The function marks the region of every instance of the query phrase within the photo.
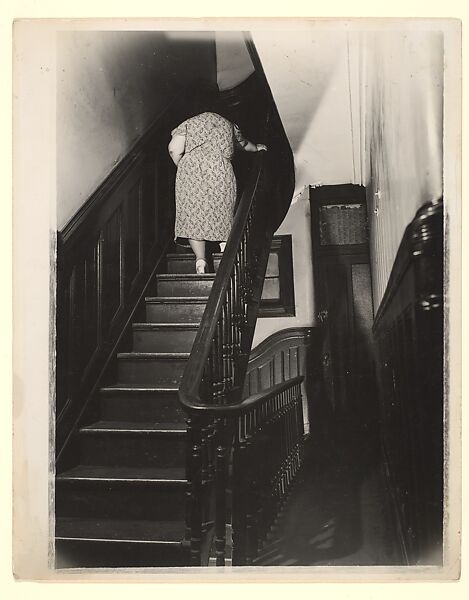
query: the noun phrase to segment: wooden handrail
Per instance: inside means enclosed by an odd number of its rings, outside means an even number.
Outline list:
[[[254,408],[284,391],[294,386],[303,382],[305,376],[296,376],[262,391],[252,395],[239,402],[227,405],[215,405],[194,404],[192,403],[188,406],[184,405],[186,409],[195,413],[199,412],[208,415],[219,417],[232,417],[240,415]]]
[[[259,540],[264,536],[300,465],[303,428],[301,393],[301,376],[277,385],[270,389],[242,400],[242,394],[273,234],[288,210],[294,189],[294,168],[292,152],[271,94],[259,61],[257,65],[259,94],[263,99],[261,107],[265,129],[258,131],[259,139],[267,144],[268,151],[252,156],[252,166],[235,215],[233,224],[179,388],[179,400],[187,415],[186,471],[188,482],[186,520],[186,536],[193,566],[200,565],[209,549],[214,528],[216,563],[223,566],[226,546],[227,492],[229,485],[229,457],[233,456],[233,471],[239,474],[249,455],[255,453],[247,462],[260,461],[261,468],[266,456],[266,438],[277,437],[280,441],[274,464],[262,476],[254,473],[252,477],[262,482],[255,494],[235,493],[233,511],[238,548],[236,556],[240,564],[251,564]],[[265,511],[255,508],[263,495],[274,499]],[[252,511],[263,518],[257,529],[250,526],[257,518]],[[246,112],[252,107],[246,101]],[[244,497],[253,499],[245,504]],[[263,534],[253,534],[254,528]]]
[[[253,199],[256,192],[264,160],[263,152],[255,157],[256,164],[254,172],[242,195],[239,206],[234,219],[233,226],[222,257],[192,349],[190,358],[186,367],[179,391],[179,400],[188,411],[200,411],[204,409],[209,409],[209,405],[203,402],[199,394],[199,386],[210,350],[210,345],[214,335],[218,319],[222,310],[224,298],[229,282],[229,278],[235,263],[239,240],[242,235]]]

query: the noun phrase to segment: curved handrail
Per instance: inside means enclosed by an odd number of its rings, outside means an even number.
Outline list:
[[[252,395],[236,403],[227,405],[201,405],[191,404],[189,409],[193,411],[202,413],[211,416],[215,416],[219,417],[224,416],[228,417],[240,415],[255,408],[262,403],[269,399],[277,396],[282,392],[304,381],[304,376],[296,376],[273,386],[267,389]]]
[[[248,222],[257,230],[256,235],[264,237],[258,253],[267,258],[273,234],[286,213],[290,204],[294,187],[294,171],[293,154],[272,98],[266,117],[264,138],[269,148],[267,153],[262,152],[253,157],[254,167],[241,197],[232,227],[192,349],[179,389],[179,400],[186,411],[201,411],[212,404],[201,398],[200,388],[206,366],[209,360],[212,344],[222,313],[227,294],[236,265]],[[261,274],[258,259],[254,266],[257,288],[250,298],[251,309],[256,303],[256,293],[260,297],[265,272],[266,260]],[[248,321],[253,334],[258,305]],[[244,347],[244,363],[241,370],[246,370],[250,345],[249,341],[249,347]],[[245,373],[238,373],[238,393],[240,394]],[[253,204],[258,201],[257,212],[253,217]],[[260,183],[266,177],[268,190]],[[253,265],[241,265],[241,269],[250,269]],[[258,214],[260,208],[264,211],[262,215]]]
[[[275,426],[282,438],[276,473],[269,485],[273,485],[276,498],[284,494],[299,464],[299,451],[302,426],[300,394],[299,389],[302,377],[291,379],[262,393],[243,399],[242,394],[273,234],[290,205],[294,184],[293,155],[271,95],[265,106],[265,129],[260,139],[268,145],[268,151],[253,156],[253,165],[234,217],[234,221],[179,388],[179,400],[187,416],[186,472],[188,481],[186,518],[186,536],[190,550],[192,565],[199,565],[211,539],[209,522],[215,524],[215,548],[218,566],[224,564],[225,547],[226,501],[228,474],[228,459],[236,446],[243,455],[244,444],[250,444],[250,436],[257,435],[257,426],[264,418],[266,428]],[[234,432],[238,426],[248,437],[235,443]],[[233,518],[242,517],[243,511],[238,505],[233,508]],[[238,523],[233,531],[241,532],[244,527]],[[215,494],[215,504],[210,499],[211,493]]]
[[[258,185],[265,158],[263,152],[255,157],[256,164],[254,171],[241,197],[240,203],[234,219],[233,226],[224,251],[191,352],[179,390],[179,398],[181,403],[188,411],[201,410],[208,407],[201,399],[199,393],[199,386],[210,350],[210,345],[214,335],[217,322],[222,310],[224,298],[229,282],[229,277],[235,263],[239,240],[243,232]]]

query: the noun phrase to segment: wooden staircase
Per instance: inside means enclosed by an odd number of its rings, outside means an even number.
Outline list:
[[[189,564],[189,553],[185,541],[185,507],[187,484],[185,469],[186,441],[185,418],[178,399],[178,385],[189,356],[214,278],[214,274],[196,275],[194,255],[172,253],[167,255],[167,273],[156,275],[154,286],[155,294],[145,298],[145,321],[132,323],[132,351],[117,354],[117,382],[99,389],[99,419],[78,429],[79,464],[56,475],[56,552],[58,568],[89,567],[112,567],[183,566]],[[216,270],[222,254],[215,254],[213,263]]]
[[[252,41],[245,41],[256,68],[251,84],[225,99],[230,119],[266,143],[270,151],[249,157],[236,167],[241,193],[224,254],[213,255],[213,273],[195,275],[194,255],[166,254],[172,236],[174,213],[174,170],[167,154],[167,137],[173,123],[182,122],[176,106],[169,106],[60,233],[57,244],[57,328],[55,554],[57,568],[202,566],[215,560],[216,565],[252,565],[301,465],[303,436],[301,375],[245,397],[243,391],[273,236],[288,210],[294,190],[294,157]]]

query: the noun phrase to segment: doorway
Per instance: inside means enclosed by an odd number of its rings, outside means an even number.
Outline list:
[[[346,184],[310,188],[311,221],[313,248],[313,261],[316,305],[318,309],[317,320],[323,334],[322,363],[324,387],[329,409],[335,418],[357,417],[368,419],[373,416],[375,404],[371,333],[373,321],[373,310],[369,252],[369,242],[365,188],[357,185]]]

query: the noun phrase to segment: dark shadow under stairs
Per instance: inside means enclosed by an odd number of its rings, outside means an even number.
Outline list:
[[[391,566],[405,564],[400,548],[389,494],[386,487],[381,459],[378,429],[375,424],[357,416],[339,419],[327,426],[317,424],[316,430],[306,443],[304,463],[276,525],[256,562],[259,566]]]

